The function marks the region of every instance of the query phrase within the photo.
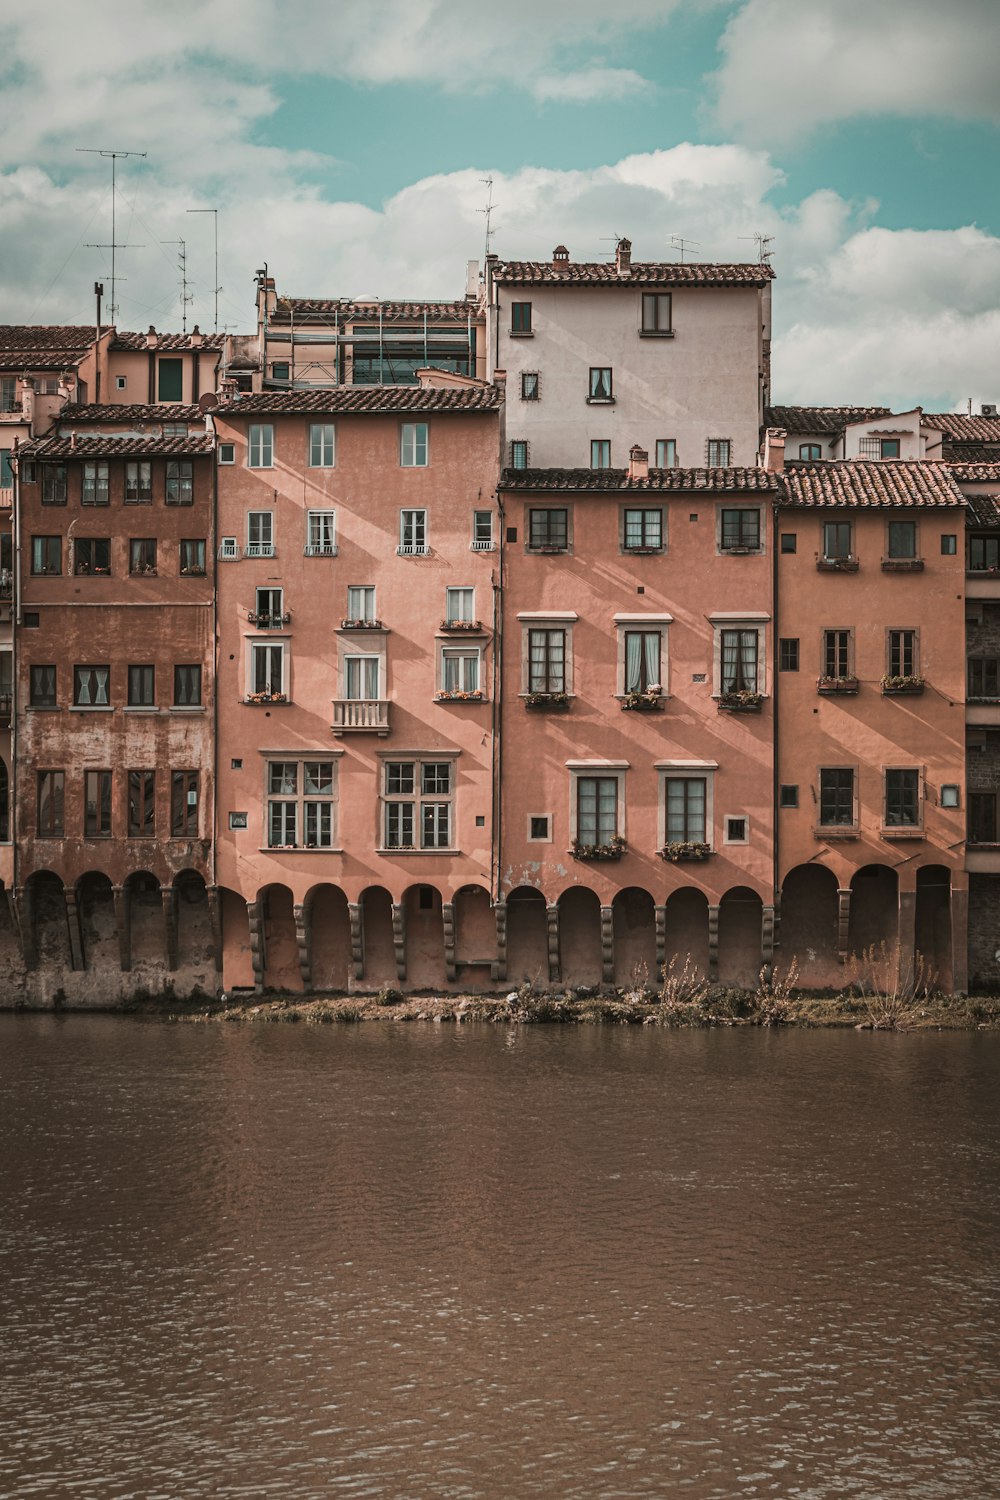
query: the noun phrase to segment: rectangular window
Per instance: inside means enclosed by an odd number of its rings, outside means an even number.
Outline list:
[[[74,705],[82,707],[110,707],[110,667],[106,665],[94,666],[74,666]]]
[[[286,361],[273,361],[271,369],[272,380],[286,382],[290,380],[290,363]]]
[[[566,692],[566,632],[561,629],[531,629],[528,633],[528,692]]]
[[[451,848],[452,798],[452,768],[450,762],[408,762],[386,762],[384,770],[384,824],[385,847],[392,849],[413,848],[418,828],[421,849]]]
[[[248,465],[252,468],[271,468],[274,463],[274,455],[273,426],[269,424],[251,424],[248,433]]]
[[[666,780],[666,843],[708,843],[706,825],[707,787],[706,777],[682,777],[668,776]]]
[[[307,556],[335,556],[337,551],[335,536],[335,512],[331,510],[310,510],[307,514],[307,536],[305,552]]]
[[[309,431],[309,466],[321,468],[333,467],[335,463],[335,434],[334,423],[326,424],[311,424]]]
[[[854,770],[849,768],[825,768],[820,770],[820,799],[819,820],[820,826],[852,826],[854,822]]]
[[[900,443],[899,439],[880,439],[879,454],[879,459],[900,459]]]
[[[259,643],[251,643],[251,693],[255,696],[278,698],[284,697],[284,644],[275,645]]]
[[[171,773],[171,837],[198,838],[198,772],[194,770],[176,770]]]
[[[375,586],[348,586],[347,617],[352,623],[373,623],[377,618],[375,610]]]
[[[758,633],[756,629],[725,629],[720,632],[721,640],[721,689],[722,693],[741,692],[756,692],[758,677]]]
[[[957,554],[957,534],[941,534],[941,554],[952,556]]]
[[[782,533],[780,536],[780,550],[782,554],[795,554],[797,550],[797,533]]]
[[[823,528],[823,555],[826,560],[840,560],[849,559],[852,555],[852,526],[850,522],[825,522]]]
[[[722,509],[721,516],[721,549],[727,551],[759,550],[761,538],[760,533],[760,511],[756,508]]]
[[[112,773],[109,769],[84,772],[84,838],[110,837],[112,830],[111,818],[112,800]]]
[[[968,698],[973,699],[1000,699],[1000,658],[970,658],[968,662]]]
[[[915,769],[892,769],[885,772],[885,827],[918,827],[920,820],[919,791],[919,772]]]
[[[231,443],[220,443],[218,447],[218,462],[220,466],[227,466],[235,464],[235,444]]]
[[[442,689],[445,693],[475,693],[480,691],[480,656],[478,650],[445,647],[442,651],[442,669],[441,673]]]
[[[968,542],[968,570],[975,571],[996,572],[1000,567],[1000,537],[985,535],[970,535]]]
[[[797,808],[799,804],[799,789],[797,784],[781,784],[779,792],[779,804],[781,808]]]
[[[890,521],[888,525],[888,558],[895,560],[912,560],[917,558],[917,530],[915,521]]]
[[[545,509],[530,509],[529,514],[529,549],[564,551],[568,547],[568,511],[564,508],[547,508]]]
[[[403,423],[400,432],[400,464],[404,467],[423,467],[429,465],[428,423]]]
[[[81,500],[84,505],[109,505],[109,464],[103,461],[87,461],[83,463]]]
[[[527,334],[532,332],[532,304],[528,302],[513,302],[511,306],[511,332],[517,334]]]
[[[581,845],[609,845],[618,833],[618,778],[612,777],[578,776],[576,782],[577,804],[577,840]]]
[[[799,638],[782,638],[779,642],[779,670],[786,672],[799,671]]]
[[[37,832],[39,837],[64,837],[64,772],[60,770],[44,770],[37,773]]]
[[[591,440],[591,469],[607,469],[611,467],[611,445],[610,440]]]
[[[162,426],[162,434],[164,438],[188,438],[188,424],[185,422],[176,423],[164,422]]]
[[[151,462],[145,462],[127,462],[125,466],[125,492],[124,499],[126,504],[152,503]]]
[[[662,438],[656,440],[655,451],[655,467],[660,469],[673,468],[677,466],[677,453],[676,440],[672,438]]]
[[[181,402],[183,398],[183,361],[178,358],[161,358],[158,362],[158,401],[163,402]]]
[[[591,367],[589,377],[589,389],[588,400],[595,402],[610,402],[613,398],[613,373],[611,367]]]
[[[528,460],[529,446],[527,440],[511,440],[510,445],[510,466],[514,469],[522,470],[528,468]]]
[[[521,399],[534,401],[539,399],[539,376],[537,372],[521,372]]]
[[[17,380],[15,376],[2,376],[0,380],[0,413],[9,414],[20,411],[21,404],[17,397]]]
[[[661,651],[661,634],[660,630],[640,631],[624,632],[624,648],[625,656],[624,687],[625,693],[644,693],[651,689],[659,693],[662,689]]]
[[[405,509],[400,512],[400,543],[398,549],[399,554],[405,556],[418,555],[426,555],[428,551],[427,540],[427,511],[422,509]]]
[[[42,503],[63,505],[67,504],[67,468],[65,464],[59,463],[42,463]]]
[[[303,764],[304,824],[305,847],[327,848],[333,846],[333,766],[331,762],[308,761]]]
[[[166,466],[165,503],[169,505],[193,505],[193,464],[191,460],[168,460]]]
[[[179,551],[179,572],[181,576],[201,576],[205,574],[206,568],[206,539],[190,538],[180,540]]]
[[[174,666],[174,705],[178,707],[187,707],[202,706],[202,668],[200,664],[183,664]]]
[[[839,680],[851,677],[850,664],[851,631],[838,629],[823,631],[824,655],[823,674],[825,678]]]
[[[75,576],[94,575],[110,575],[111,546],[110,538],[77,538],[74,545],[74,572]]]
[[[491,511],[485,510],[476,510],[473,514],[473,531],[472,550],[492,550],[493,544],[493,516]]]
[[[981,844],[993,844],[997,842],[997,798],[995,792],[977,792],[969,791],[968,796],[968,836],[970,843]]]
[[[128,669],[127,703],[129,707],[151,707],[155,705],[155,667],[151,664],[129,664]]]
[[[627,551],[661,550],[663,545],[663,512],[661,508],[628,509],[624,510],[624,546]]]
[[[259,629],[279,628],[288,622],[285,618],[283,603],[283,592],[282,588],[258,587],[255,592],[255,606],[253,622]]]
[[[345,676],[345,699],[352,701],[379,701],[380,657],[373,655],[352,654],[344,658]]]
[[[890,676],[899,677],[909,677],[917,675],[916,631],[912,629],[888,631],[888,671]]]
[[[802,461],[818,461],[822,459],[821,444],[806,443],[799,446],[799,459]]]
[[[445,617],[448,622],[461,623],[472,623],[475,619],[475,592],[473,587],[446,588],[446,598]]]
[[[712,468],[723,468],[729,466],[731,458],[731,439],[709,439],[707,445],[707,467]]]
[[[250,511],[247,518],[248,532],[248,542],[245,555],[249,557],[270,557],[274,555],[273,529],[273,513],[269,511]]]
[[[127,774],[128,817],[127,824],[127,837],[132,838],[153,838],[155,834],[155,771],[150,769],[130,769]]]
[[[151,538],[131,538],[129,542],[129,570],[131,576],[155,576],[157,571],[157,542],[155,537]]]
[[[61,574],[61,538],[57,536],[36,536],[32,536],[32,574],[37,576]]]
[[[29,702],[32,707],[55,707],[57,703],[57,670],[55,664],[44,664],[42,665],[31,665],[29,673]]]
[[[666,333],[672,330],[672,296],[668,293],[644,293],[642,297],[642,333]]]

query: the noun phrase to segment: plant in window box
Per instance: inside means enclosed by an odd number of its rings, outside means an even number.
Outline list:
[[[834,676],[822,675],[817,680],[817,690],[824,694],[839,694],[846,695],[857,694],[859,690],[859,683],[857,678],[852,676]]]
[[[817,569],[824,571],[857,572],[859,568],[859,563],[857,558],[851,556],[845,557],[833,557],[819,556],[817,560]]]
[[[534,691],[526,694],[524,701],[527,709],[568,709],[570,700],[569,695],[565,691],[549,692]]]
[[[464,690],[454,689],[452,690],[441,690],[435,694],[435,701],[443,702],[482,701],[483,695],[481,690]]]
[[[882,676],[881,683],[882,695],[918,695],[924,692],[924,680],[921,676],[911,675],[887,675]]]
[[[248,611],[248,623],[254,624],[258,629],[275,628],[290,624],[290,613],[278,614],[273,614],[266,612]]]
[[[717,702],[718,709],[722,711],[743,712],[755,712],[760,710],[763,702],[763,694],[757,691],[743,690],[731,690],[722,692]]]
[[[293,843],[276,843],[268,846],[272,850],[293,850],[299,846]]]
[[[283,703],[287,701],[286,693],[278,692],[263,691],[261,692],[254,692],[246,695],[245,702],[252,704]]]
[[[191,566],[183,566],[180,570],[180,576],[205,576],[205,570],[203,567]],[[150,568],[145,571],[155,574],[156,568]]]
[[[482,630],[481,622],[477,620],[445,619],[441,621],[440,629],[444,631],[463,631],[478,632]]]
[[[708,859],[714,851],[708,843],[697,841],[670,841],[665,844],[660,851],[660,855],[664,860],[672,862],[699,861]]]
[[[345,629],[368,630],[381,630],[383,627],[381,620],[377,619],[349,618],[344,618],[341,622],[341,628]]]
[[[625,551],[630,555],[654,555],[659,553],[663,549],[656,545],[652,545],[626,544]]]
[[[923,559],[915,558],[883,558],[881,562],[881,570],[887,572],[921,572],[925,569]]]
[[[659,711],[662,707],[662,687],[659,683],[650,685],[644,690],[627,692],[622,699],[620,706],[623,711],[631,710],[644,712]]]
[[[573,841],[572,848],[573,857],[580,860],[619,860],[627,849],[627,843],[624,837],[616,834],[608,843],[598,844],[591,844],[583,843],[578,839]]]

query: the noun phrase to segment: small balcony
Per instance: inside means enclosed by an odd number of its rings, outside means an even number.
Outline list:
[[[260,542],[256,543],[250,543],[244,548],[243,555],[246,558],[271,558],[275,556],[275,549],[273,543],[269,542]]]
[[[385,737],[389,731],[389,702],[385,700],[344,699],[333,701],[333,733],[336,738],[346,733],[369,733]]]
[[[291,616],[289,612],[281,614],[265,612],[249,611],[247,618],[249,623],[259,630],[278,630],[291,624]]]

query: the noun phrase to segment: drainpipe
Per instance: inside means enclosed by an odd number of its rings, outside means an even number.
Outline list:
[[[780,946],[780,887],[779,826],[780,776],[779,753],[780,633],[779,606],[779,581],[780,513],[777,499],[773,504],[772,581],[772,693],[773,715],[772,780],[772,822],[773,898],[777,920],[778,946]]]
[[[493,587],[494,692],[493,697],[493,766],[494,784],[493,807],[494,811],[491,838],[491,868],[492,899],[495,906],[499,902],[502,865],[502,813],[503,791],[502,764],[503,743],[502,732],[503,698],[504,570],[504,527],[505,515],[503,499],[498,487],[496,494],[498,521],[498,558],[497,581]]]
[[[218,436],[214,414],[209,413],[209,417],[214,441],[212,453],[212,518],[210,542],[212,550],[212,606],[211,610],[213,669],[213,810],[209,859],[212,886],[216,892],[216,900],[220,903],[219,922],[221,931],[221,902],[216,875],[216,854],[218,823],[219,781],[219,744],[218,691],[219,647],[217,622],[218,612],[218,564],[217,549],[218,527]],[[221,974],[217,980],[221,988]]]
[[[15,820],[19,803],[17,794],[18,770],[17,668],[19,659],[18,644],[18,628],[21,623],[21,528],[19,523],[20,505],[20,463],[15,450],[13,472],[12,513],[12,535],[14,543],[12,561],[13,578],[11,615],[12,621],[11,635],[12,655],[10,775],[8,779],[9,817],[8,831],[12,844],[12,892],[17,890],[19,874],[19,844]]]

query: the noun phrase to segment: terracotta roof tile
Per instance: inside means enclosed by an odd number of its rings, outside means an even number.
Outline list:
[[[495,264],[492,274],[495,283],[516,285],[575,285],[586,284],[622,287],[632,285],[688,286],[762,286],[774,278],[774,268],[759,263],[731,264],[684,262],[632,262],[626,271],[619,271],[616,263],[564,262],[554,265],[551,261],[537,262],[512,261]]]
[[[960,443],[994,443],[1000,445],[1000,416],[996,417],[972,416],[964,414],[944,413],[924,413],[921,424],[922,427],[941,431],[947,439]]]
[[[380,314],[383,322],[409,322],[421,320],[426,316],[430,319],[465,323],[469,316],[477,317],[476,305],[465,300],[445,301],[407,301],[366,303],[349,300],[281,297],[268,320],[270,325],[289,325],[293,320],[297,323],[320,322],[326,324],[356,321],[378,323]]]
[[[169,403],[148,404],[138,403],[117,405],[88,403],[69,403],[58,412],[58,421],[62,423],[94,424],[116,424],[146,422],[199,422],[202,418],[202,412],[196,404]]]
[[[765,409],[765,426],[782,428],[791,433],[828,433],[833,435],[841,432],[848,423],[871,420],[892,415],[889,407],[823,407],[775,406]]]
[[[393,386],[371,387],[346,386],[310,391],[283,390],[241,395],[226,401],[216,409],[228,417],[286,413],[363,414],[425,412],[485,412],[498,410],[503,399],[497,386],[482,384],[474,387],[429,388],[413,386]]]
[[[1000,495],[990,494],[978,494],[966,497],[967,512],[966,517],[967,526],[973,528],[979,527],[1000,528]]]
[[[162,332],[157,334],[157,342],[151,351],[156,353],[200,349],[210,352],[223,350],[225,344],[226,334],[201,334],[201,344],[193,344],[191,334]],[[116,331],[110,343],[111,351],[145,351],[147,347],[147,334],[138,332]]]
[[[946,465],[948,471],[957,482],[995,482],[1000,481],[1000,462],[989,462],[951,463]]]
[[[763,468],[727,468],[690,468],[650,469],[648,478],[630,480],[626,469],[553,468],[504,470],[499,487],[507,491],[636,491],[721,492],[776,491],[779,487],[779,475]]]
[[[19,349],[30,350],[85,350],[93,343],[95,332],[94,324],[81,326],[71,325],[0,325],[0,350],[5,352]]]
[[[876,507],[935,507],[964,505],[964,499],[947,465],[922,462],[895,462],[849,460],[796,465],[785,470],[782,477],[785,497],[781,503],[792,506],[827,507],[853,506]]]
[[[18,450],[19,456],[44,460],[69,459],[194,456],[211,455],[214,450],[214,438],[203,433],[197,436],[183,438],[131,437],[96,435],[79,435],[75,445],[70,437],[43,438],[23,445]]]

